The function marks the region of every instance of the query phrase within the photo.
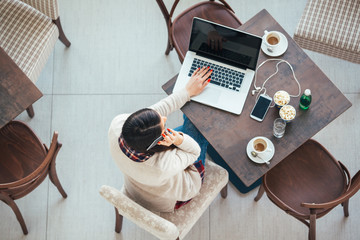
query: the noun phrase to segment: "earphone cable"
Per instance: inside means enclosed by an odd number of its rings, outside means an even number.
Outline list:
[[[279,69],[278,65],[279,66],[282,63],[286,63],[290,68],[292,72],[294,78],[298,86],[299,91],[297,95],[290,95],[290,97],[296,97],[300,96],[301,92],[301,87],[299,82],[296,77],[294,70],[292,66],[288,61],[281,59],[268,59],[264,61],[263,61],[257,68],[255,72],[254,83],[253,82],[254,88],[254,90],[252,90],[252,94],[253,96],[256,92],[257,94],[257,95],[255,99],[255,103],[257,101],[262,91],[264,91],[263,95],[264,94],[266,94],[266,90],[265,85],[268,80],[269,80],[278,73]],[[278,63],[276,65],[276,69],[275,73],[271,74],[264,82],[261,87],[257,87],[256,85],[257,77],[257,73],[260,67],[264,65],[266,62],[270,62],[271,61],[278,61]],[[274,105],[273,105],[269,107],[273,107],[275,106],[275,102]]]

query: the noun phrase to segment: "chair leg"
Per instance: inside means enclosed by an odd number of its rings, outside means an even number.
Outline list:
[[[173,50],[173,44],[172,46],[170,36],[168,36],[168,40],[167,47],[165,53],[165,55],[169,55],[170,51]]]
[[[123,217],[124,216],[120,215],[116,207],[115,208],[116,221],[115,224],[115,232],[120,233],[122,229]]]
[[[60,17],[59,17],[55,20],[53,20],[53,23],[57,25],[59,32],[59,38],[62,43],[67,47],[70,47],[71,43],[70,42],[66,37],[63,31],[62,26],[60,21]]]
[[[9,207],[11,207],[13,211],[16,216],[17,219],[21,226],[22,230],[24,234],[25,235],[29,234],[24,220],[21,213],[14,200],[10,198],[7,194],[3,193],[0,192],[0,200],[1,200],[6,203]]]
[[[222,189],[220,193],[221,195],[221,197],[225,199],[227,196],[228,190],[227,192],[228,188],[228,184],[226,184]]]
[[[32,118],[34,117],[34,110],[32,105],[30,105],[26,110],[28,114],[29,117]]]
[[[49,177],[51,181],[57,188],[61,194],[63,198],[67,198],[67,195],[62,186],[58,178],[56,170],[56,164],[55,162],[57,154],[60,149],[62,145],[61,143],[57,143],[57,147],[55,151],[54,156],[50,165]]]
[[[348,217],[349,215],[349,209],[348,211],[349,205],[349,199],[347,200],[346,201],[342,203],[343,208],[345,217]]]
[[[263,184],[261,184],[257,195],[254,199],[256,201],[258,201],[263,195],[265,190]]]
[[[308,239],[311,240],[315,240],[316,238],[316,214],[312,214],[311,212],[310,217],[309,234]]]

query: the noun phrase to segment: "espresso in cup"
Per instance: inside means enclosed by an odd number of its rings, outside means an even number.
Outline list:
[[[268,36],[267,41],[269,44],[274,45],[275,45],[279,43],[279,39],[277,37],[270,35],[272,36]]]
[[[280,41],[280,35],[275,31],[271,31],[269,32],[265,30],[264,32],[263,41],[266,46],[268,51],[270,52],[274,52],[279,45]]]

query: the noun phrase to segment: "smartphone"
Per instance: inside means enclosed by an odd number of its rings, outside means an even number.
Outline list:
[[[250,117],[256,120],[262,122],[269,108],[272,101],[272,98],[264,94],[261,94],[258,99],[254,107],[251,112]]]
[[[157,139],[155,139],[152,143],[146,150],[147,151],[151,149],[152,148],[157,145],[158,142],[164,140],[164,138],[161,134]],[[166,130],[165,131],[167,132],[171,134],[172,134],[170,131]]]

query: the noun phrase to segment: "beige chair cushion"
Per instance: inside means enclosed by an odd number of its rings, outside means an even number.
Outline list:
[[[100,194],[118,209],[119,214],[128,219],[140,227],[146,230],[160,239],[175,239],[179,236],[179,232],[176,226],[172,223],[166,220],[154,213],[146,209],[132,200],[128,197],[121,191],[109,186],[104,185],[100,189]]]
[[[172,213],[164,213],[156,214],[144,208],[126,196],[123,192],[108,186],[102,186],[100,189],[100,194],[117,208],[120,214],[121,215],[130,220],[142,228],[151,233],[160,239],[175,239],[179,236],[182,240],[206,210],[218,194],[228,182],[229,176],[226,170],[207,159],[205,169],[205,176],[203,184],[200,191],[200,194],[187,204]]]
[[[295,41],[302,47],[307,49],[343,59],[360,64],[360,0],[335,0],[331,1],[325,0],[309,0],[302,15],[301,19],[296,29],[294,36]]]
[[[180,234],[180,239],[183,239],[197,221],[207,209],[212,202],[219,193],[228,182],[229,177],[228,173],[225,169],[214,163],[208,160],[207,159],[205,169],[205,176],[203,184],[200,190],[200,194],[187,204],[183,206],[177,210],[173,213],[161,213],[160,216],[168,220],[173,223],[178,227]]]
[[[1,18],[0,25],[0,45],[5,51],[31,80],[31,81],[36,82],[45,64],[53,49],[59,34],[58,29],[51,19],[32,7],[18,0],[0,0],[0,14]]]
[[[20,1],[24,2],[29,5],[38,10],[47,16],[54,20],[56,20],[59,16],[58,4],[57,0],[22,0]]]

